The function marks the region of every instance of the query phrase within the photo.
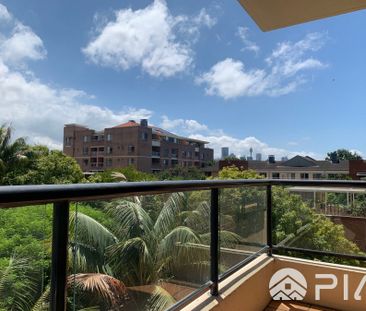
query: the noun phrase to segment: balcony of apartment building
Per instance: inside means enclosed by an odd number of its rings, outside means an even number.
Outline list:
[[[161,139],[159,135],[153,134],[152,135],[152,147],[160,147],[161,143],[160,144],[160,139]]]
[[[347,239],[327,243],[317,239],[319,222],[330,223],[314,211],[300,214],[295,217],[298,224],[292,222],[291,214],[292,208],[303,211],[304,207],[299,208],[300,200],[292,198],[285,204],[290,204],[288,213],[283,213],[284,206],[278,204],[278,197],[290,195],[287,187],[331,187],[339,189],[366,189],[366,181],[329,181],[263,180],[219,180],[94,184],[0,187],[0,208],[21,208],[33,205],[36,210],[53,209],[53,216],[43,220],[53,222],[50,300],[50,309],[63,311],[90,296],[90,303],[105,310],[242,310],[250,311],[279,310],[327,310],[360,311],[365,309],[366,297],[366,255]],[[124,212],[139,211],[138,231],[128,238],[132,232],[124,231],[124,226],[133,231],[133,217],[127,223],[121,222],[115,238],[103,241],[102,236],[112,237],[105,227],[98,225],[94,228],[102,231],[93,235],[85,211],[85,204],[93,204],[95,216],[103,200],[109,208],[115,205],[116,219],[121,216],[119,206],[125,206]],[[113,259],[107,267],[94,269],[92,262],[84,262],[93,248],[88,245],[93,239],[99,248],[104,243],[102,248]],[[104,294],[100,296],[90,291],[96,283],[103,284]],[[119,262],[132,274],[124,276],[115,270]],[[139,206],[144,206],[149,213],[154,211],[156,222],[152,222]],[[284,226],[297,227],[291,234],[283,234],[287,230]],[[135,266],[135,260],[144,249],[142,260]],[[124,234],[126,243],[136,243],[123,249]],[[339,228],[329,234],[339,236]],[[137,281],[132,281],[134,275],[139,276]],[[127,250],[133,252],[126,257]],[[145,248],[140,248],[142,240]],[[97,220],[92,220],[95,227]],[[45,242],[50,237],[44,236]]]
[[[153,158],[160,158],[160,156],[161,158],[160,147],[152,147],[152,151],[151,156]]]

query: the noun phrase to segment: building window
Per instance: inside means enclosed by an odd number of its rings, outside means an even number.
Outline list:
[[[300,175],[300,179],[309,179],[309,174],[307,173],[301,173]]]
[[[128,161],[128,165],[133,165],[134,163],[134,158],[129,158]]]
[[[313,175],[313,179],[319,180],[322,179],[322,174],[320,173],[314,173]]]
[[[182,151],[182,157],[185,158],[186,156],[186,151]]]
[[[272,173],[272,179],[280,179],[280,173]]]
[[[296,173],[291,173],[290,178],[292,179],[296,179]]]
[[[141,140],[146,141],[148,140],[148,133],[146,132],[142,132],[141,135]]]
[[[164,152],[163,153],[164,157],[169,157],[169,149],[164,149]]]
[[[71,146],[72,138],[73,137],[65,137],[65,146]]]
[[[128,153],[134,153],[135,149],[136,148],[132,145],[128,145]]]
[[[112,140],[112,136],[109,132],[107,135],[107,141],[111,141]]]
[[[109,146],[107,146],[107,154],[112,154],[113,148]]]
[[[165,159],[163,161],[163,165],[166,166],[170,165],[169,164],[169,160]]]
[[[178,149],[171,149],[171,153],[172,157],[178,157]]]
[[[113,158],[107,158],[106,161],[106,165],[107,167],[111,167],[113,162],[112,159]]]
[[[263,173],[260,173],[258,174],[264,178],[267,178],[267,173],[261,172]]]
[[[83,142],[85,142],[85,143],[89,141],[89,140],[88,136],[83,136]]]
[[[89,161],[88,159],[83,159],[83,165],[86,166],[88,165]]]
[[[89,151],[89,148],[87,147],[83,147],[83,155],[88,155]]]

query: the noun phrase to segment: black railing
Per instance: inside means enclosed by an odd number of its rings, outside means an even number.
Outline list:
[[[150,182],[114,183],[102,184],[43,185],[35,186],[6,186],[0,187],[0,208],[9,208],[19,206],[53,203],[53,228],[51,282],[51,310],[66,311],[67,263],[67,251],[70,202],[75,202],[117,198],[129,196],[159,194],[184,191],[205,190],[211,190],[211,217],[210,222],[211,240],[210,245],[211,267],[210,280],[185,298],[169,309],[180,309],[206,290],[211,289],[211,294],[215,296],[219,294],[219,282],[233,274],[255,257],[265,252],[271,257],[273,252],[281,251],[296,252],[309,255],[332,256],[342,258],[366,261],[366,257],[362,256],[329,252],[314,250],[273,245],[272,232],[273,227],[272,218],[272,186],[305,186],[366,188],[366,182],[362,181],[286,180],[275,180],[258,179],[254,180],[225,180]],[[266,187],[267,209],[267,244],[252,256],[236,264],[224,273],[219,276],[219,189],[232,188],[236,187]]]

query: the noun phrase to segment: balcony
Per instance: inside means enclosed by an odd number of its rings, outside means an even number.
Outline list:
[[[152,158],[160,158],[160,152],[154,151],[153,151],[151,155]]]
[[[152,143],[152,147],[160,147],[161,143],[160,144],[160,140],[154,140],[153,138]]]
[[[53,185],[0,187],[0,208],[39,210],[39,215],[52,215],[48,212],[53,209],[53,217],[44,218],[52,221],[52,259],[50,263],[50,304],[48,309],[65,311],[67,302],[69,306],[98,307],[102,310],[149,310],[146,304],[159,302],[160,310],[243,310],[250,311],[277,310],[330,310],[359,311],[364,310],[366,295],[366,271],[365,267],[366,257],[354,244],[345,239],[331,245],[323,242],[333,240],[340,232],[340,228],[331,226],[326,217],[306,208],[298,196],[291,197],[284,206],[279,205],[279,198],[290,194],[283,189],[290,186],[351,188],[366,189],[366,182],[346,181],[256,180],[208,180],[202,181],[152,182],[101,184]],[[302,302],[304,309],[291,307],[291,303],[272,301],[268,285],[274,273],[284,268],[298,270],[307,281],[307,291]],[[92,222],[84,212],[89,208],[84,204],[92,204],[91,215],[97,215],[102,200],[107,200],[107,215],[97,217],[105,221],[103,225]],[[108,223],[122,216],[126,216],[113,235],[107,228]],[[99,297],[91,289],[98,280],[109,290]],[[320,228],[326,231],[313,247],[309,241],[313,241],[313,235],[318,233]],[[156,214],[154,219],[141,208],[144,204]],[[135,263],[137,251],[143,251],[145,255]],[[134,250],[134,256],[125,256],[126,250]],[[291,212],[295,209],[302,212],[295,217]],[[286,226],[295,227],[289,235]],[[317,227],[321,221],[328,227]],[[91,247],[86,244],[93,241],[95,245]],[[283,208],[288,208],[288,213],[283,214]],[[136,224],[133,215],[139,215]],[[84,262],[89,256],[93,261]],[[91,233],[92,223],[96,231]],[[42,276],[43,283],[49,279]],[[44,244],[49,238],[44,235]],[[100,260],[100,265],[92,266]],[[45,288],[49,285],[45,283],[41,286]],[[310,305],[319,309],[310,309]],[[94,305],[86,305],[88,301]]]

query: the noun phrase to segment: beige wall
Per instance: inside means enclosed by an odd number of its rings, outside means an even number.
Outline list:
[[[220,285],[220,295],[217,297],[213,297],[208,293],[206,293],[184,308],[185,311],[193,310],[238,311],[263,311],[270,302],[271,298],[269,294],[269,282],[274,273],[283,268],[292,268],[301,272],[306,278],[308,285],[307,293],[303,302],[311,304],[344,311],[366,311],[366,286],[361,293],[362,300],[357,302],[354,298],[354,294],[362,279],[366,274],[366,269],[339,265],[287,257],[281,256],[267,257],[267,255],[262,255],[224,281]],[[338,286],[332,290],[322,290],[320,293],[320,301],[315,300],[315,284],[329,284],[330,280],[316,280],[315,274],[334,274],[338,280]],[[343,280],[346,273],[349,277],[349,301],[343,300]]]

